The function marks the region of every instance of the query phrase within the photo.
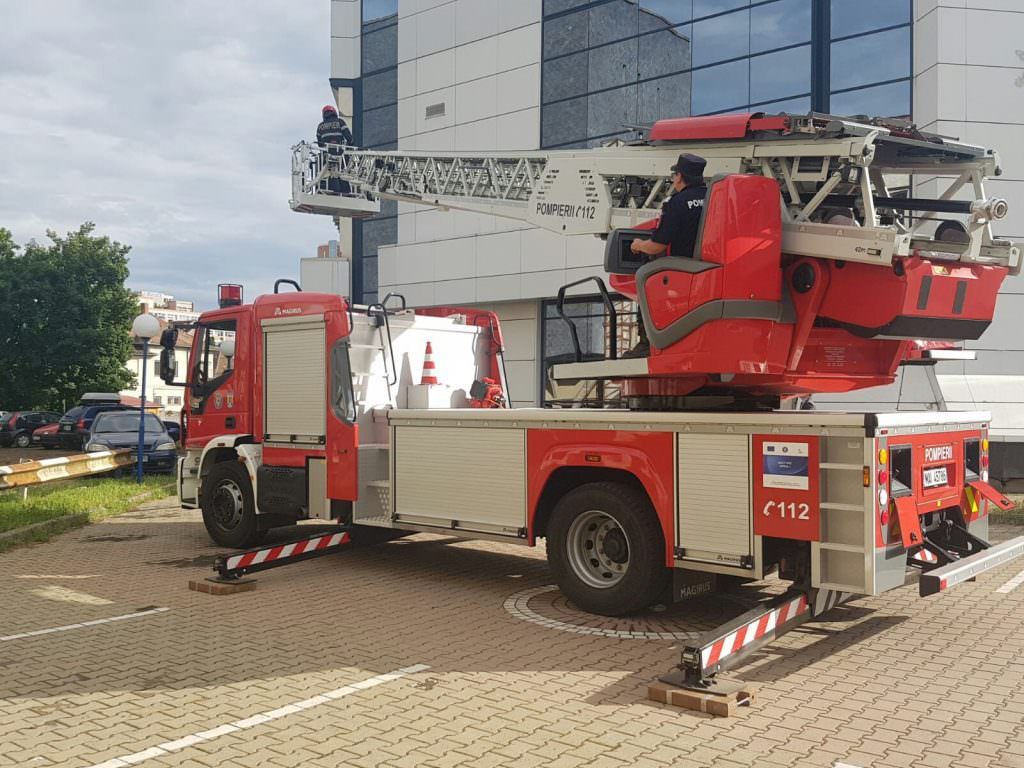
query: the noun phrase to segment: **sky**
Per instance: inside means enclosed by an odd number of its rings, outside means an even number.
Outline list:
[[[315,247],[337,235],[330,218],[294,213],[289,209],[291,145],[314,134],[322,106],[329,101],[329,0],[102,0],[1,0],[3,21],[0,25],[0,226],[12,231],[16,242],[45,241],[46,230],[69,231],[90,220],[100,233],[131,246],[129,287],[165,292],[213,308],[217,282],[242,282],[248,299],[270,290],[277,277],[297,278],[299,258],[315,255]]]

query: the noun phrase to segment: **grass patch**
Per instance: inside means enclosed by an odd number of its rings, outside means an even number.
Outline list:
[[[99,478],[68,481],[53,486],[29,487],[28,499],[22,500],[20,489],[0,492],[0,533],[11,531],[28,526],[53,521],[53,525],[40,527],[26,533],[25,538],[13,537],[0,542],[0,551],[22,540],[42,541],[61,531],[126,512],[145,500],[172,495],[175,491],[175,479],[171,476],[146,476],[141,486],[132,478]]]
[[[1019,504],[1014,508],[1007,511],[996,510],[990,513],[990,522],[997,523],[1021,526],[1024,526],[1024,506]]]

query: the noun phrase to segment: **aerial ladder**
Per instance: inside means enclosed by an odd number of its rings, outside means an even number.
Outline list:
[[[987,196],[984,180],[1002,173],[995,151],[922,131],[906,121],[810,115],[749,113],[660,120],[643,140],[580,150],[511,152],[425,152],[324,148],[303,142],[293,148],[291,208],[299,212],[353,218],[374,216],[384,200],[502,216],[565,235],[592,235],[605,239],[605,266],[612,292],[637,302],[651,347],[648,357],[624,357],[617,343],[606,359],[589,359],[576,347],[573,360],[551,368],[555,381],[613,381],[632,408],[776,407],[782,398],[854,390],[893,382],[899,364],[980,337],[991,321],[1002,280],[1021,271],[1020,247],[993,234],[992,223],[1008,214],[1007,202]],[[629,246],[634,238],[649,236],[671,191],[666,169],[685,151],[706,157],[709,191],[694,258],[633,256]],[[915,187],[926,182],[937,187],[935,197],[915,197]]]

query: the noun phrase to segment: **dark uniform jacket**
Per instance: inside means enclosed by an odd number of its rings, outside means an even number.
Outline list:
[[[702,184],[686,187],[673,195],[664,203],[659,225],[652,238],[654,242],[671,246],[668,255],[675,257],[691,257],[700,258],[699,254],[694,254],[694,249],[708,188]]]
[[[353,137],[352,133],[344,119],[338,116],[325,120],[318,125],[316,137],[318,145],[322,147],[329,144],[336,145],[347,144],[351,145],[353,142]]]

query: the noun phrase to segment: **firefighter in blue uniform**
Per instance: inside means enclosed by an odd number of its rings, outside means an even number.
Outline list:
[[[665,255],[688,258],[699,257],[694,252],[707,190],[704,180],[705,159],[689,153],[679,155],[676,165],[671,166],[673,194],[663,205],[659,225],[650,239],[634,239],[631,245],[631,252],[654,258]],[[650,353],[650,347],[643,321],[638,311],[639,343],[623,356],[628,358],[647,357]]]
[[[633,240],[631,247],[632,252],[655,257],[667,254],[676,257],[696,257],[694,250],[707,190],[704,180],[705,159],[692,154],[682,154],[671,168],[674,193],[663,206],[659,225],[650,240]]]

